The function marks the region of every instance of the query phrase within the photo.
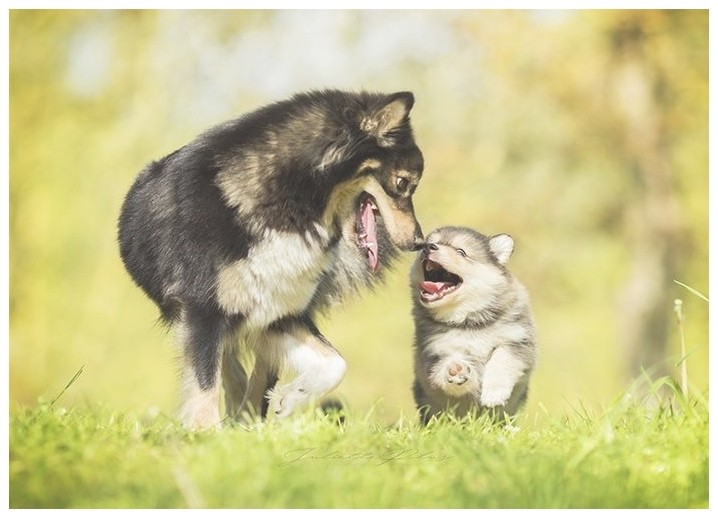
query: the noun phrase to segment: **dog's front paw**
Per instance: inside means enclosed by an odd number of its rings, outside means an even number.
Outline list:
[[[504,406],[508,401],[511,395],[512,388],[501,385],[491,385],[487,386],[485,385],[482,390],[480,401],[482,407],[491,408]]]
[[[301,387],[294,387],[290,384],[280,387],[276,387],[266,395],[269,400],[268,411],[268,416],[273,416],[282,419],[290,416],[296,409],[307,401],[309,397],[307,391]]]

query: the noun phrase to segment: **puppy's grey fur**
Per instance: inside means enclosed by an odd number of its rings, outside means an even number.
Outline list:
[[[500,417],[514,414],[526,400],[529,382],[537,357],[536,335],[527,292],[523,285],[510,274],[505,265],[512,253],[514,244],[512,238],[505,234],[489,237],[467,228],[443,227],[432,232],[428,237],[412,268],[411,275],[415,329],[415,377],[413,392],[422,421],[426,424],[433,415],[450,410],[460,417],[474,411],[481,413],[491,409]]]

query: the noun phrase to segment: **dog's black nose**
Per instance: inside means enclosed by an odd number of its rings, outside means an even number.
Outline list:
[[[418,243],[414,246],[413,251],[422,251],[426,253],[429,253],[430,251],[434,251],[438,250],[438,245],[433,243],[423,242],[419,243]]]
[[[414,246],[412,247],[412,251],[418,251],[422,249],[425,243],[424,237],[420,227],[417,224],[414,234]]]

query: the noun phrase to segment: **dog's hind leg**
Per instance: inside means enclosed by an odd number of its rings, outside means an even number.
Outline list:
[[[220,387],[220,364],[223,353],[223,345],[232,333],[231,326],[223,314],[196,307],[187,307],[182,310],[181,320],[178,324],[178,337],[182,345],[183,355],[182,384],[182,399],[179,416],[183,425],[192,429],[198,429],[218,427],[220,423],[219,403]]]
[[[291,415],[298,407],[328,392],[337,386],[346,372],[346,362],[338,352],[307,318],[302,318],[283,323],[276,331],[277,358],[281,364],[282,377],[288,375],[292,377],[291,381],[281,384],[270,390],[267,396],[269,400],[268,417],[275,416],[281,418]]]
[[[235,419],[239,419],[243,405],[247,397],[248,381],[246,372],[237,355],[237,346],[233,343],[225,343],[222,364],[222,383],[224,391],[225,407],[226,412],[229,417]]]
[[[275,368],[272,361],[266,354],[261,353],[265,351],[258,351],[254,369],[249,384],[247,403],[250,414],[261,418],[265,418],[267,414],[269,402],[267,396],[268,391],[274,388],[278,379]]]
[[[277,368],[278,334],[264,330],[254,330],[249,333],[241,334],[241,341],[246,350],[254,353],[254,363],[251,376],[248,382],[241,406],[237,411],[235,416],[249,419],[266,417],[268,402],[266,395],[268,390],[274,387],[277,381]]]

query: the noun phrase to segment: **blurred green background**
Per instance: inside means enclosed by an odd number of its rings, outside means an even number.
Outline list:
[[[10,409],[56,395],[83,364],[84,372],[63,399],[63,405],[97,401],[122,410],[173,412],[177,401],[177,354],[170,335],[157,324],[157,311],[125,273],[116,246],[116,220],[124,194],[145,164],[178,148],[208,127],[300,90],[329,87],[385,91],[412,90],[417,100],[412,115],[416,138],[426,157],[425,175],[414,202],[425,233],[444,224],[467,225],[486,233],[510,232],[517,244],[510,266],[531,292],[540,341],[540,360],[529,399],[528,414],[610,402],[644,369],[655,375],[677,375],[680,352],[672,300],[683,298],[689,377],[694,390],[708,390],[708,304],[673,281],[678,280],[708,295],[708,11],[51,11],[10,11]],[[354,410],[374,409],[386,421],[412,413],[412,330],[407,255],[376,293],[361,296],[321,319],[320,328],[348,359],[349,372],[337,392]]]

